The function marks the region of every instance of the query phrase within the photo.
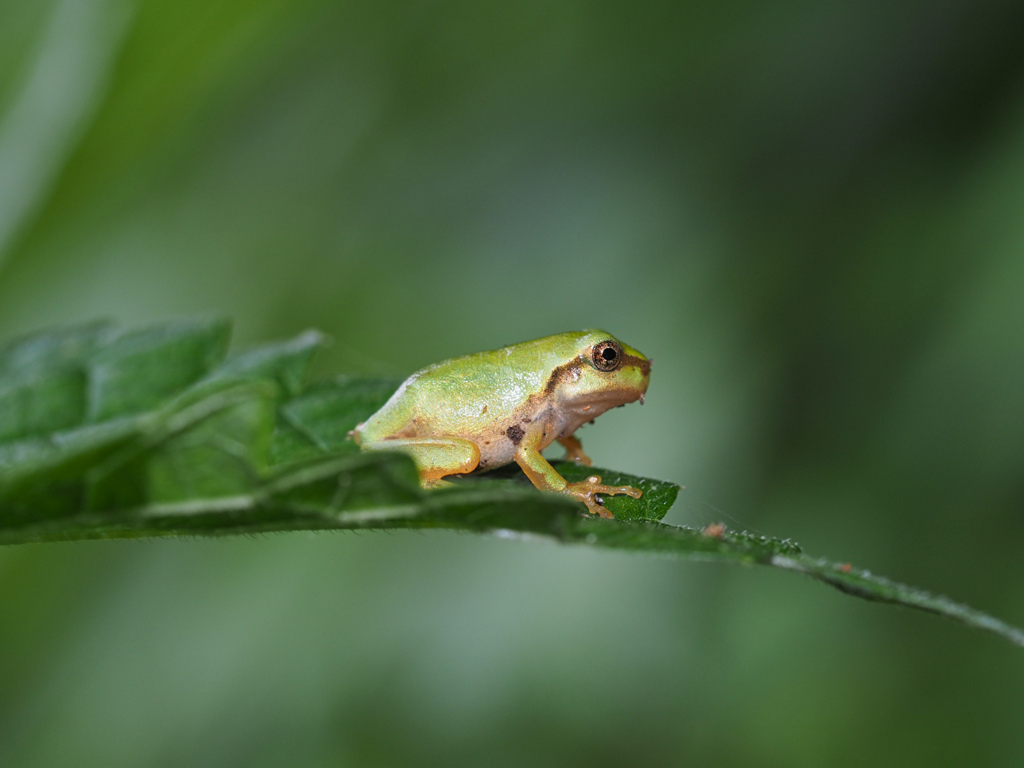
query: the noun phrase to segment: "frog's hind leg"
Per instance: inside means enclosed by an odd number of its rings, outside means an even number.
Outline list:
[[[469,473],[476,468],[480,460],[480,450],[474,442],[462,438],[448,437],[424,437],[420,438],[397,438],[384,440],[363,446],[363,450],[391,450],[406,453],[415,461],[423,487],[427,488],[445,484],[441,479],[448,475]]]

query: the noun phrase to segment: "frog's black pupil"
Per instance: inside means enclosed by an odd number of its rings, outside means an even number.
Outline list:
[[[610,362],[616,358],[616,352],[612,347],[608,347],[603,350],[602,355],[605,360]]]

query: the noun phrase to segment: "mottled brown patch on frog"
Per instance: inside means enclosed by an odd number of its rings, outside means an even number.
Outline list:
[[[578,357],[553,369],[545,385],[544,390],[545,394],[551,394],[558,385],[572,374],[579,372],[582,359]]]
[[[525,431],[518,425],[513,425],[505,430],[505,434],[512,442],[514,444],[518,446],[525,434]]]

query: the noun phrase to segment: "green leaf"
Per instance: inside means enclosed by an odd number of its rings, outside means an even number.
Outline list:
[[[96,422],[156,408],[169,397],[179,392],[205,375],[225,358],[231,328],[226,321],[216,320],[211,322],[182,323],[119,334],[103,343],[85,361],[89,379],[88,420]]]
[[[0,345],[0,378],[15,375],[31,375],[39,371],[58,369],[65,365],[82,364],[115,330],[111,324],[102,321],[87,324],[41,331]]]
[[[0,385],[0,443],[34,435],[55,432],[71,427],[82,422],[86,413],[87,378],[84,370],[73,368],[59,368],[42,373],[12,376]]]
[[[358,448],[348,437],[348,433],[358,424],[381,407],[400,384],[397,380],[386,380],[339,377],[332,382],[320,384],[309,388],[306,392],[282,404],[272,447],[273,460],[277,464],[285,464],[326,454],[357,452]]]
[[[854,596],[937,613],[996,633],[1024,647],[1024,633],[981,612],[841,564],[809,557],[794,542],[713,528],[700,530],[661,523],[680,489],[673,483],[562,462],[554,466],[571,482],[598,473],[606,484],[638,486],[642,497],[612,496],[604,500],[614,519],[588,517],[576,501],[537,491],[515,465],[459,478],[440,490],[423,491],[411,459],[398,453],[360,453],[348,432],[382,405],[400,383],[396,380],[341,377],[307,386],[309,361],[324,339],[315,332],[227,357],[228,323],[215,320],[170,324],[127,333],[102,323],[41,333],[0,347],[0,543],[175,535],[206,536],[272,531],[378,528],[444,528],[504,536],[543,537],[570,544],[771,567],[802,573]]]

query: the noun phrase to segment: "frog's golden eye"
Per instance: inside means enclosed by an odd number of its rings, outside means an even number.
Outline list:
[[[608,372],[615,370],[621,365],[622,357],[622,350],[617,342],[610,340],[598,343],[593,347],[592,356],[593,364],[598,370]]]

